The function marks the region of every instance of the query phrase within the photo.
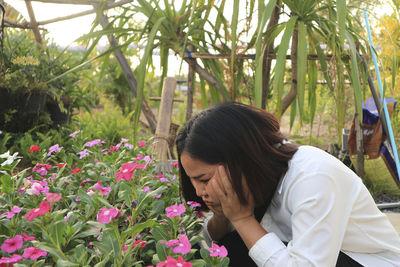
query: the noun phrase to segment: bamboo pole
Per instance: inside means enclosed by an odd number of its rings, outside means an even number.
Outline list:
[[[191,119],[193,108],[193,104],[194,84],[194,71],[193,64],[190,64],[189,62],[188,71],[188,83],[187,98],[186,117],[186,121],[188,121]],[[194,45],[193,47],[192,45],[188,47],[188,49],[191,53],[194,49]],[[194,59],[189,60],[192,61],[194,61]]]
[[[26,5],[27,9],[30,19],[30,24],[32,28],[35,38],[37,42],[38,43],[42,45],[43,43],[39,30],[38,26],[30,0],[25,0]]]
[[[137,81],[129,64],[126,58],[120,49],[114,51],[114,54],[118,61],[121,67],[128,82],[129,86],[134,93],[137,98]],[[156,129],[156,125],[157,123],[154,115],[150,108],[148,103],[144,97],[142,100],[142,111],[147,120],[150,129],[153,134]],[[107,28],[109,24],[108,19],[101,10],[98,15],[99,23],[103,28]],[[113,35],[107,35],[110,44],[112,48],[118,47],[118,43],[116,39]],[[99,5],[93,4],[94,8],[97,10]]]
[[[67,20],[83,16],[95,13],[98,11],[96,9],[92,9],[90,10],[84,11],[77,13],[61,17],[47,20],[38,22],[38,25],[44,25],[48,24],[65,20]],[[121,6],[128,3],[133,2],[133,0],[125,0],[117,2],[105,5],[106,6],[102,9],[105,10]]]
[[[173,103],[174,93],[176,86],[176,79],[171,77],[165,77],[163,84],[162,93],[159,111],[158,116],[156,132],[153,138],[154,150],[158,164],[156,167],[157,171],[163,171],[170,172],[171,168],[168,162],[169,142],[169,135],[171,123],[171,119],[173,107]]]

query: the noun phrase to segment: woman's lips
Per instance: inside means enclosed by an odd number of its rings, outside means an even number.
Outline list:
[[[212,202],[204,201],[204,202],[207,206],[211,206],[214,204]]]

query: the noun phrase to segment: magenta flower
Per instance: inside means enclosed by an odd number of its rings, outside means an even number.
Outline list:
[[[159,262],[156,266],[157,267],[179,267],[190,267],[194,266],[191,264],[193,263],[187,262],[180,256],[179,255],[178,259],[174,259],[173,257],[169,256],[167,256],[167,260]]]
[[[167,212],[166,215],[167,217],[172,218],[173,218],[180,215],[186,211],[186,209],[184,205],[182,204],[178,204],[180,205],[173,205],[166,208],[165,211]]]
[[[54,152],[60,152],[62,150],[62,146],[61,148],[58,144],[51,146],[47,155],[49,156]]]
[[[228,253],[225,247],[223,246],[219,246],[214,243],[212,243],[212,247],[207,249],[211,252],[210,255],[210,256],[215,257],[226,257]]]
[[[21,211],[21,208],[17,206],[13,206],[12,210],[2,214],[0,215],[4,215],[7,214],[6,218],[9,219],[11,218]]]
[[[134,170],[137,169],[138,165],[135,163],[125,163],[121,165],[120,171],[115,174],[117,182],[122,179],[126,180],[127,181],[131,180],[133,176]]]
[[[84,146],[87,147],[92,147],[101,143],[102,143],[104,142],[100,139],[95,139],[86,143],[85,144]]]
[[[44,258],[47,254],[47,252],[35,247],[27,247],[29,248],[25,248],[22,257],[29,259],[35,260],[40,257],[43,256]]]
[[[138,145],[136,146],[141,147],[145,147],[146,145],[146,141],[142,141],[138,142]]]
[[[100,191],[99,194],[102,195],[108,195],[111,190],[111,187],[104,187],[102,186],[100,181],[99,181],[94,185],[95,189],[96,189]]]
[[[123,145],[125,146],[124,147],[131,149],[133,149],[133,145],[128,143],[127,143]]]
[[[189,241],[187,236],[185,235],[180,235],[178,241],[180,242],[171,250],[175,253],[178,253],[185,254],[189,253],[191,248],[191,245]]]
[[[22,248],[23,244],[23,238],[21,235],[17,235],[12,238],[8,239],[7,239],[4,241],[0,248],[4,251],[10,253],[12,253]]]
[[[116,208],[112,208],[110,209],[106,208],[102,208],[97,215],[97,221],[101,223],[106,224],[110,223],[112,218],[117,218],[119,213],[118,209]]]
[[[37,172],[41,175],[46,175],[49,169],[53,167],[51,166],[53,165],[45,164],[38,163],[33,167],[32,172]]]
[[[71,137],[75,138],[75,136],[81,131],[79,130],[78,130],[74,132],[69,135]]]
[[[89,154],[88,149],[84,149],[83,151],[76,153],[80,156],[80,160],[81,159],[85,157]]]
[[[47,201],[51,204],[55,204],[56,203],[62,199],[62,196],[56,193],[45,193]]]
[[[187,204],[193,207],[201,207],[201,204],[197,202],[193,201],[188,201]]]
[[[40,203],[40,207],[38,208],[33,209],[23,216],[28,218],[27,219],[29,222],[38,216],[43,215],[50,211],[51,208],[49,203],[45,201],[43,201]]]
[[[147,186],[142,189],[144,190],[142,191],[147,192],[151,191],[149,186]]]
[[[22,233],[23,239],[25,241],[30,241],[35,240],[35,237],[33,236],[29,236],[25,233]]]
[[[11,264],[10,266],[12,266],[12,264],[17,262],[21,261],[22,260],[22,256],[17,254],[13,254],[15,255],[12,255],[12,257],[1,257],[0,260],[0,264],[6,264],[6,265],[5,266],[9,266],[7,265],[7,264]]]

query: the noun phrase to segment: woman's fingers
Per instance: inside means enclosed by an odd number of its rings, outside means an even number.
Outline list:
[[[218,171],[220,180],[226,194],[228,194],[232,193],[232,186],[225,169],[224,166],[218,166]]]

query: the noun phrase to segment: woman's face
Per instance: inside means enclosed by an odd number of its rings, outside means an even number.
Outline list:
[[[218,164],[209,164],[197,159],[193,158],[187,153],[183,152],[180,159],[183,167],[186,173],[190,178],[191,182],[195,189],[198,197],[202,198],[205,203],[209,208],[214,209],[218,208],[221,205],[212,187],[209,183],[209,181],[219,175],[217,170]]]

